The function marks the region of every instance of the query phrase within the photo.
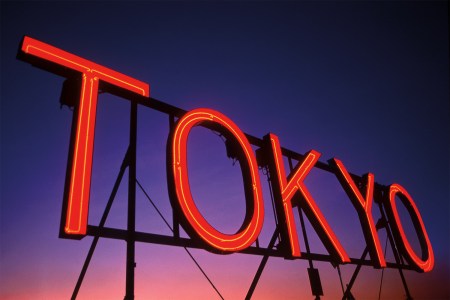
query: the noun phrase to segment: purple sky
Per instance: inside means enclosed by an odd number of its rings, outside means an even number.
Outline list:
[[[22,35],[30,36],[150,84],[152,97],[187,110],[202,107],[212,108],[226,114],[245,132],[261,137],[270,132],[277,134],[283,146],[301,153],[314,149],[322,153],[321,162],[337,156],[355,174],[374,173],[376,182],[387,185],[396,182],[404,186],[413,197],[421,213],[436,256],[435,269],[429,273],[404,272],[414,299],[446,299],[450,297],[448,284],[450,279],[449,111],[448,2],[281,2],[130,2],[1,2],[1,114],[0,299],[66,299],[70,297],[92,238],[88,237],[80,241],[58,239],[58,235],[72,112],[58,103],[63,79],[15,59]],[[227,159],[222,141],[208,130],[196,127],[189,141],[190,182],[199,207],[211,224],[225,232],[232,232],[240,227],[245,211],[239,167]],[[137,243],[136,299],[215,299],[217,295],[181,248]],[[128,145],[129,101],[103,93],[99,98],[89,224],[98,224]],[[165,163],[165,151],[168,134],[168,116],[140,106],[138,129],[138,179],[168,220],[172,213],[167,191]],[[306,182],[321,209],[351,257],[360,257],[365,245],[356,213],[334,175],[315,169]],[[79,299],[122,299],[125,292],[125,242],[105,239],[100,241],[80,292]],[[226,299],[244,299],[261,257],[239,254],[221,256],[201,250],[191,250]],[[312,299],[307,278],[307,261],[270,258],[253,299]],[[171,234],[139,190],[137,196],[137,230],[163,234]],[[381,271],[365,266],[352,291],[356,298],[378,299]],[[337,271],[328,263],[315,263],[319,269],[326,299],[338,299],[342,294]],[[121,228],[126,228],[126,184],[124,180],[106,225]],[[381,299],[400,299],[404,293],[397,270],[385,270]],[[261,174],[265,204],[265,221],[260,240],[263,245],[267,244],[275,227],[265,175]],[[308,222],[307,227],[313,252],[326,252]],[[348,283],[355,266],[341,266],[344,283]],[[387,261],[393,261],[392,251],[387,250]],[[384,247],[385,233],[380,238]]]

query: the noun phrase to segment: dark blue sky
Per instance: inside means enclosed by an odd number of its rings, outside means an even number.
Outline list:
[[[58,101],[63,79],[15,59],[22,35],[28,35],[148,83],[153,97],[187,110],[202,107],[216,109],[229,117],[245,132],[261,137],[269,132],[277,134],[282,145],[301,153],[314,149],[322,153],[321,162],[333,157],[341,159],[350,171],[357,174],[374,173],[376,181],[383,184],[400,183],[410,192],[420,210],[436,254],[436,270],[429,274],[408,273],[415,298],[427,299],[425,288],[433,288],[435,297],[448,297],[449,263],[450,210],[449,179],[449,46],[447,2],[157,2],[7,2],[1,1],[1,257],[0,297],[15,299],[30,295],[68,298],[74,285],[89,243],[88,238],[80,242],[57,239],[72,113],[66,108],[60,110]],[[200,207],[216,226],[225,230],[238,226],[243,213],[239,170],[231,169],[219,140],[208,132],[199,130],[192,139],[193,186],[207,198],[219,193],[228,197],[215,203],[199,203]],[[100,95],[97,123],[92,198],[90,221],[94,224],[98,222],[127,146],[129,105],[127,101],[108,95]],[[171,215],[165,179],[165,145],[168,134],[168,116],[141,108],[139,116],[138,176],[160,205],[166,216]],[[193,298],[211,298],[210,290],[189,261],[179,262],[173,258],[183,254],[172,248],[143,245],[138,250],[138,293],[145,297],[180,298],[179,294],[155,284],[149,287],[144,283],[150,279],[179,285],[188,275],[199,292]],[[318,172],[311,175],[311,190],[352,256],[358,257],[365,246],[352,241],[356,215],[341,189],[330,175]],[[245,256],[218,257],[208,253],[197,252],[228,298],[243,298],[258,264],[258,258]],[[105,276],[103,288],[87,284],[84,296],[103,295],[106,286],[114,286],[122,298],[124,244],[117,241],[105,241],[92,268]],[[274,260],[255,295],[261,299],[277,294],[287,298],[300,292],[292,283],[306,275],[306,264]],[[138,214],[140,230],[169,233],[143,198]],[[325,296],[339,295],[339,285],[334,269],[324,265]],[[125,226],[124,200],[119,197],[108,226]],[[261,239],[270,239],[271,211],[270,204],[266,206],[266,224]],[[223,175],[213,191],[200,184],[214,177],[214,173]],[[362,280],[355,293],[364,297],[376,297],[377,293],[365,294],[369,280]],[[155,260],[163,261],[173,274],[168,275],[155,265]],[[402,290],[386,289],[386,295],[402,295]],[[398,274],[391,271],[391,287],[398,283]],[[353,267],[343,271],[347,283]],[[244,265],[247,271],[237,270],[232,265]],[[20,286],[25,281],[29,283],[27,290]],[[56,282],[60,288],[56,291],[51,284]]]

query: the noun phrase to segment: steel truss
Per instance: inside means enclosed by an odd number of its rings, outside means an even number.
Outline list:
[[[126,241],[127,248],[126,263],[126,293],[124,299],[129,300],[134,299],[135,242],[140,242],[188,248],[204,249],[203,244],[193,239],[180,237],[179,219],[174,211],[172,218],[174,227],[169,227],[174,235],[165,235],[135,231],[136,191],[136,183],[140,185],[136,178],[136,151],[137,129],[137,110],[139,105],[153,109],[168,115],[170,129],[173,129],[176,118],[180,118],[187,111],[155,99],[136,95],[131,101],[130,124],[130,137],[129,146],[124,158],[110,196],[98,226],[88,225],[86,235],[94,237],[84,263],[72,295],[71,299],[76,299],[97,244],[100,238],[106,238],[122,240]],[[314,268],[313,261],[329,262],[337,268],[341,281],[343,293],[343,300],[354,299],[351,290],[362,266],[373,266],[372,261],[366,258],[368,253],[367,246],[360,258],[350,258],[350,263],[357,266],[345,290],[341,279],[339,266],[330,255],[315,253],[311,253],[304,221],[302,209],[298,208],[306,252],[302,252],[300,258],[294,258],[308,260],[309,265],[308,272],[313,296],[318,300],[323,294],[318,270]],[[285,252],[275,247],[275,243],[280,236],[277,224],[267,248],[260,246],[258,239],[255,245],[238,252],[244,254],[258,255],[263,257],[247,293],[245,299],[250,300],[269,258],[274,257],[285,258]],[[108,228],[104,226],[119,187],[122,181],[126,169],[128,169],[128,196],[127,229]],[[411,266],[404,263],[393,238],[390,226],[380,199],[376,197],[375,201],[380,209],[381,217],[377,225],[377,230],[385,229],[395,258],[395,262],[387,262],[386,268],[398,269],[408,299],[412,299],[402,270],[414,270]],[[292,160],[302,161],[304,155],[282,147],[282,153],[288,160],[292,172]],[[250,143],[260,149],[263,145],[263,140],[249,134],[245,134]],[[318,161],[314,167],[333,173],[335,172],[328,164]],[[356,183],[361,182],[362,177],[351,174]],[[375,183],[376,187],[385,189],[385,186]],[[207,123],[200,126],[208,127]]]

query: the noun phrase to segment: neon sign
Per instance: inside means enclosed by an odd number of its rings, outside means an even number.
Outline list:
[[[65,233],[75,235],[85,235],[86,233],[92,165],[92,159],[94,140],[97,100],[99,87],[108,90],[120,89],[119,92],[127,91],[149,97],[149,85],[137,80],[62,50],[29,37],[24,37],[21,50],[26,56],[43,60],[49,63],[51,68],[57,68],[54,73],[61,73],[65,76],[71,77],[81,76],[79,107],[77,114],[75,141],[73,148],[72,162],[68,198],[68,205],[66,217]]]
[[[378,267],[386,267],[386,262],[382,252],[382,247],[377,232],[375,223],[372,216],[373,193],[374,187],[374,175],[370,173],[364,176],[366,183],[366,194],[364,198],[360,191],[343,164],[340,160],[335,158],[330,160],[330,164],[336,166],[337,170],[336,175],[344,188],[358,214],[361,224],[366,242],[369,247],[374,264]]]
[[[292,257],[300,257],[300,251],[293,211],[294,201],[303,207],[313,226],[323,242],[330,254],[334,255],[342,263],[350,262],[350,259],[312,197],[304,183],[305,178],[318,160],[320,156],[319,152],[312,150],[306,154],[304,160],[297,165],[289,176],[289,181],[287,181],[282,156],[280,144],[277,136],[273,134],[269,134],[264,139],[272,154],[267,158],[271,174],[277,174],[271,177],[272,186],[274,190],[277,208],[277,212],[279,220],[283,220],[282,225],[282,234],[286,237],[282,240],[288,240]]]
[[[204,248],[221,253],[244,252],[254,244],[262,228],[264,220],[263,196],[258,167],[268,167],[281,238],[280,248],[285,258],[293,259],[302,257],[294,215],[294,207],[303,210],[335,263],[353,263],[304,183],[312,169],[319,163],[320,152],[312,150],[303,155],[291,172],[287,173],[283,161],[283,150],[276,134],[269,134],[259,141],[256,154],[249,139],[232,120],[219,112],[204,107],[181,114],[170,134],[167,145],[167,176],[171,204],[186,232]],[[88,232],[88,211],[96,115],[97,97],[99,89],[139,103],[151,103],[148,84],[29,37],[24,37],[18,57],[35,65],[79,83],[77,87],[79,95],[74,115],[75,121],[71,152],[69,159],[69,168],[62,225],[65,237],[83,238]],[[373,265],[377,268],[384,268],[388,266],[383,253],[372,211],[374,202],[380,203],[387,212],[387,221],[402,255],[415,270],[422,272],[432,271],[434,264],[434,256],[431,244],[418,208],[405,188],[396,183],[387,187],[377,186],[371,173],[357,179],[347,171],[341,160],[331,159],[327,166],[336,176],[349,198],[357,213]],[[220,132],[226,139],[232,156],[239,160],[245,187],[246,215],[238,232],[231,234],[222,233],[209,224],[198,209],[190,190],[187,166],[187,142],[191,129],[196,126],[206,126]],[[415,252],[406,236],[397,208],[396,197],[405,206],[412,221],[421,246],[421,256]],[[174,110],[165,104],[164,109],[168,111]],[[383,196],[376,200],[375,194]]]
[[[186,223],[185,228],[193,234],[197,235],[213,248],[226,252],[232,252],[244,249],[254,243],[262,228],[264,207],[257,163],[250,144],[240,129],[229,119],[219,112],[208,109],[199,109],[188,112],[180,119],[169,141],[171,146],[168,150],[169,165],[168,178],[170,188],[173,206],[177,208],[185,218]],[[231,235],[221,233],[210,225],[199,212],[192,197],[189,185],[187,165],[187,141],[190,130],[197,124],[202,122],[209,122],[218,126],[217,130],[225,135],[228,141],[234,139],[234,143],[240,148],[239,160],[243,162],[242,168],[246,191],[247,208],[245,220],[239,232]]]

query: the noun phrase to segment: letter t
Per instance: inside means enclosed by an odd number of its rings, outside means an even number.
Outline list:
[[[67,77],[71,77],[75,74],[81,75],[81,90],[79,102],[75,113],[76,119],[73,145],[71,161],[71,166],[68,191],[66,195],[67,207],[64,231],[66,234],[82,236],[86,235],[91,177],[97,101],[99,86],[103,89],[122,95],[137,94],[149,97],[149,85],[145,83],[72,54],[50,45],[26,36],[23,40],[19,57],[54,73]]]

